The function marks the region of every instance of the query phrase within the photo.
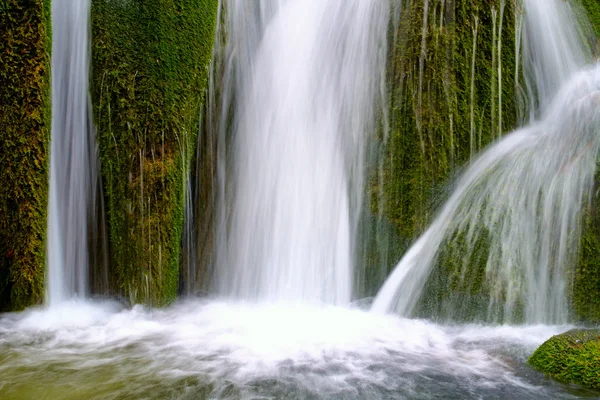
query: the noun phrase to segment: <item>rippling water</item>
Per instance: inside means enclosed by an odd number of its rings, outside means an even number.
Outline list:
[[[427,321],[406,319],[340,307],[311,308],[287,304],[274,305],[189,301],[164,309],[124,308],[115,303],[69,303],[50,309],[32,309],[22,313],[4,314],[0,318],[0,399],[141,399],[189,398],[224,399],[355,399],[516,398],[523,399],[596,397],[600,394],[552,382],[526,365],[525,361],[538,345],[554,334],[567,330],[569,326],[441,326]]]

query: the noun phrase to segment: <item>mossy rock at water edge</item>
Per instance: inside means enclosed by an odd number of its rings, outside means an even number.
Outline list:
[[[0,0],[0,251],[0,310],[19,309],[43,301],[43,292],[49,165],[49,141],[51,125],[50,94],[51,66],[51,30],[50,1],[38,0],[23,1],[19,0]]]
[[[600,389],[600,330],[582,330],[576,329],[554,336],[540,346],[533,354],[528,361],[531,366],[540,371],[548,374],[553,378],[562,382],[579,384],[594,389]]]
[[[218,4],[216,0],[92,0],[92,95],[100,152],[103,184],[108,224],[110,277],[113,290],[127,297],[131,302],[163,305],[173,300],[177,294],[184,209],[184,191],[199,128],[199,118],[208,76]]]

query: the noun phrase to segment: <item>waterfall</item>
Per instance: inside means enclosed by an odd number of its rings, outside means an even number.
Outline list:
[[[365,165],[368,134],[374,130],[380,85],[385,65],[385,38],[390,5],[383,1],[339,0],[263,1],[230,0],[226,2],[227,24],[226,75],[223,80],[220,122],[222,128],[218,180],[222,199],[218,200],[221,216],[217,229],[218,250],[214,283],[219,294],[243,299],[297,301],[343,304],[349,302],[352,289],[355,243],[365,184]]]
[[[561,323],[567,320],[567,267],[573,263],[578,248],[582,211],[591,199],[600,140],[600,65],[585,68],[585,63],[591,58],[578,30],[576,21],[568,3],[560,0],[524,0],[525,14],[523,44],[523,61],[532,113],[531,125],[514,132],[484,151],[470,166],[458,181],[452,194],[432,224],[406,253],[377,296],[372,309],[381,312],[395,310],[404,315],[410,315],[422,294],[427,279],[445,246],[467,249],[464,254],[458,255],[463,279],[474,273],[470,256],[483,241],[487,247],[487,258],[484,262],[484,278],[489,291],[488,321],[513,322],[524,319],[527,323],[552,322]]]
[[[52,5],[53,42],[52,47],[52,124],[47,252],[48,257],[47,296],[50,305],[58,303],[76,295],[85,296],[88,290],[88,217],[94,199],[97,175],[97,156],[94,140],[88,87],[89,59],[89,27],[90,1],[53,0]]]
[[[575,15],[569,2],[557,0],[524,0],[523,5],[525,11],[523,25],[523,60],[526,85],[528,89],[531,117],[535,118],[536,111],[543,112],[551,101],[562,84],[577,71],[581,69],[590,59],[590,49],[586,47]]]

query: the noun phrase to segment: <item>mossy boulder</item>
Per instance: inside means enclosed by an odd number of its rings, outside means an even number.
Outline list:
[[[92,98],[100,152],[102,176],[108,224],[109,260],[112,291],[123,295],[133,303],[163,305],[173,300],[177,294],[181,248],[185,186],[198,132],[204,93],[206,87],[216,22],[217,0],[93,0],[91,13],[92,27]]]
[[[540,346],[529,359],[528,363],[536,369],[547,374],[558,381],[579,384],[594,389],[600,389],[600,330],[589,330],[575,329],[559,335],[555,335]]]
[[[16,310],[43,301],[44,270],[49,164],[49,143],[51,124],[50,98],[51,32],[50,1],[38,0],[23,1],[19,0],[0,0],[0,208],[0,310]]]

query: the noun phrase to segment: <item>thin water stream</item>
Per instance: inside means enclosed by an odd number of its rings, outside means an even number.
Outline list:
[[[98,161],[93,128],[89,95],[89,34],[90,0],[53,0],[52,5],[53,38],[52,47],[52,123],[50,181],[48,216],[48,246],[47,301],[51,304],[57,304],[74,296],[85,297],[88,293],[88,257],[88,220],[94,206],[95,192],[98,175]]]

